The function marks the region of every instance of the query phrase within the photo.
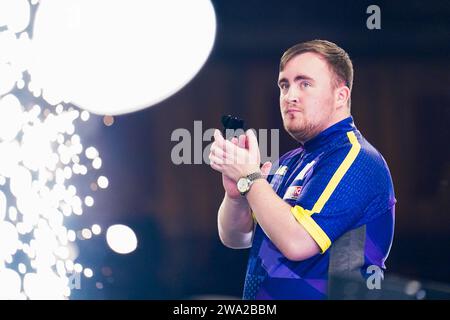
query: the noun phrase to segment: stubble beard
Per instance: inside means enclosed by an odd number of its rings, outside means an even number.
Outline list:
[[[292,137],[298,142],[302,143],[303,144],[307,141],[314,137],[317,133],[316,134],[317,128],[317,126],[311,123],[304,123],[306,124],[300,126],[298,125],[293,125],[289,126],[285,124],[284,127],[288,134]]]
[[[284,127],[288,134],[292,137],[298,142],[303,144],[309,140],[313,138],[320,133],[324,129],[320,123],[315,123],[311,121],[305,120],[303,114],[296,115],[293,119],[291,115],[287,114],[285,119],[283,119]],[[296,118],[300,116],[302,118]]]

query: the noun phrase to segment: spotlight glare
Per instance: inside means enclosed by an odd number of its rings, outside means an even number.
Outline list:
[[[120,254],[127,254],[132,252],[136,249],[137,245],[137,238],[134,232],[130,227],[120,224],[110,226],[107,230],[106,235],[107,242],[111,249],[116,252]]]
[[[85,205],[89,207],[92,207],[94,204],[94,200],[91,196],[87,196],[86,198],[85,196]]]
[[[100,157],[96,157],[93,161],[92,163],[92,167],[95,169],[100,169],[102,165],[102,161]]]
[[[101,229],[100,225],[96,224],[94,224],[91,228],[93,234],[95,235],[99,235],[101,233]]]
[[[98,186],[103,189],[106,189],[108,187],[109,183],[108,179],[104,176],[100,176],[97,181]]]
[[[20,292],[21,288],[21,278],[17,272],[11,269],[7,268],[0,268],[0,300],[11,299],[19,299]]]
[[[89,268],[85,268],[83,272],[85,276],[85,277],[90,278],[93,276],[93,271]]]
[[[207,59],[214,43],[216,27],[214,8],[209,0],[183,1],[174,0],[156,1],[146,1],[72,0],[59,0],[57,1],[41,1],[34,23],[33,44],[34,63],[30,69],[33,80],[43,88],[43,96],[49,103],[54,105],[63,101],[68,101],[93,113],[105,115],[116,115],[140,110],[153,105],[174,94],[183,87],[196,75]],[[60,48],[71,48],[62,54]],[[183,48],[183,55],[179,55],[179,47]],[[169,73],[171,77],[163,77]]]

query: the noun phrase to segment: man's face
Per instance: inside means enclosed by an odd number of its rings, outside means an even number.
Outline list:
[[[283,70],[279,74],[278,84],[280,89],[280,108],[285,130],[296,140],[303,143],[312,138],[330,126],[332,122],[335,108],[334,91],[332,84],[332,73],[329,69],[327,63],[318,55],[314,53],[304,53],[294,57],[288,61]]]

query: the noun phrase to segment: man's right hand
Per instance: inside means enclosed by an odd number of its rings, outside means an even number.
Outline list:
[[[223,186],[228,197],[235,200],[241,199],[245,199],[241,195],[237,188],[236,181],[223,174],[222,173],[222,178]],[[242,148],[249,148],[246,141],[247,137],[244,135],[240,135],[239,138],[233,137],[231,142],[238,146]],[[262,174],[265,178],[269,174],[272,164],[269,162],[265,162],[261,169]]]

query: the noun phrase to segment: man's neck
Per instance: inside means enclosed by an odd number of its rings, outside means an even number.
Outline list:
[[[341,112],[334,114],[332,118],[328,121],[326,125],[321,128],[318,132],[311,137],[304,141],[298,141],[303,145],[308,141],[314,138],[322,132],[339,122],[347,118],[351,115],[349,111],[345,111],[347,112]]]

